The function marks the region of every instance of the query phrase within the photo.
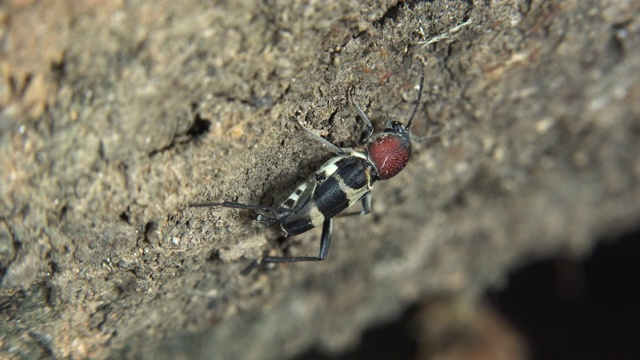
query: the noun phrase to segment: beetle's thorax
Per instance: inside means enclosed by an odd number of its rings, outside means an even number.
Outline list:
[[[381,180],[385,180],[391,178],[400,172],[406,165],[410,159],[411,151],[411,142],[409,132],[403,127],[397,131],[387,131],[377,135],[370,140],[366,145],[370,162],[374,164]]]

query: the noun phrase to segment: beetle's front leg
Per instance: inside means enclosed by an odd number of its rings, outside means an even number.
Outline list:
[[[348,153],[348,149],[341,148],[327,140],[323,138],[309,129],[303,126],[300,122],[296,121],[298,125],[307,135],[329,149],[332,152],[337,155],[344,155]]]
[[[357,104],[353,100],[352,95],[348,90],[348,97],[352,107],[357,114],[362,118],[365,123],[365,127],[361,132],[358,141],[361,145],[362,144],[366,143],[367,139],[373,134],[374,128],[371,122],[367,116]]]
[[[338,217],[345,217],[359,215],[365,215],[369,214],[372,210],[372,201],[371,194],[370,192],[365,195],[361,198],[362,210],[359,212],[354,212],[339,214]]]

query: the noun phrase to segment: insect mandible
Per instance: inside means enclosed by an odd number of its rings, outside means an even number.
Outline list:
[[[421,68],[421,74],[416,104],[405,126],[402,122],[387,120],[384,131],[372,136],[374,128],[371,122],[358,105],[349,97],[352,107],[365,124],[358,141],[358,146],[351,148],[340,148],[300,124],[301,129],[309,136],[320,143],[335,155],[325,163],[304,182],[300,184],[286,200],[276,207],[239,203],[229,201],[191,204],[190,207],[224,207],[251,210],[258,214],[256,221],[265,225],[275,227],[286,237],[297,235],[322,225],[322,231],[318,256],[279,257],[264,256],[248,268],[245,273],[261,263],[281,263],[325,260],[328,254],[332,235],[332,218],[358,201],[362,202],[362,210],[356,214],[364,215],[370,213],[372,208],[371,191],[374,183],[379,180],[387,180],[398,174],[406,165],[410,158],[412,148],[409,130],[420,103],[425,73],[424,63]]]

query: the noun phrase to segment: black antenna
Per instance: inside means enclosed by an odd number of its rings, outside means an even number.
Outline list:
[[[422,95],[423,85],[425,73],[425,68],[424,64],[422,64],[421,71],[421,75],[419,88],[418,93],[418,98],[416,102],[416,105],[407,123],[406,128],[409,129],[412,123],[414,117],[420,104],[421,97]]]

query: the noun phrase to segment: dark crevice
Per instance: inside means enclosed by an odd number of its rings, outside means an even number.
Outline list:
[[[106,159],[104,142],[101,140],[99,143],[98,149],[98,153],[99,157],[102,161],[108,162],[108,159]]]
[[[228,102],[238,102],[245,105],[259,109],[264,108],[269,108],[273,105],[274,101],[273,97],[267,94],[265,95],[259,95],[252,92],[248,99],[231,96],[223,96],[223,99]]]
[[[154,231],[158,228],[157,223],[156,223],[152,221],[151,222],[147,222],[145,225],[145,229],[144,230],[146,237],[149,232]]]
[[[209,131],[211,125],[210,121],[201,117],[199,113],[196,113],[194,121],[191,127],[187,130],[187,135],[192,138],[197,138],[203,135]]]
[[[63,205],[59,212],[58,219],[58,221],[63,221],[67,214],[69,209],[68,206],[69,205]]]
[[[126,211],[124,212],[122,212],[119,216],[120,220],[121,220],[129,224],[130,224],[130,220],[129,216]]]
[[[334,123],[334,122],[336,118],[337,112],[338,114],[338,110],[336,107],[330,114],[326,122],[332,126],[336,125]]]
[[[32,73],[28,73],[24,78],[24,82],[22,84],[18,84],[14,76],[10,76],[10,83],[12,90],[13,93],[17,93],[19,97],[23,97],[31,82],[33,78],[33,74]],[[20,89],[18,87],[21,85]]]
[[[188,143],[192,141],[196,141],[209,131],[211,124],[211,120],[201,117],[197,104],[193,103],[191,105],[191,110],[193,114],[193,122],[189,128],[183,133],[176,133],[170,143],[162,148],[156,149],[150,152],[148,156],[153,157],[158,154],[170,150],[176,146]]]
[[[93,330],[97,329],[99,330],[104,331],[104,325],[107,323],[108,317],[112,310],[112,306],[108,303],[99,306],[94,313],[90,315],[89,329]]]
[[[619,64],[624,60],[626,53],[625,38],[629,36],[628,31],[626,28],[627,24],[617,24],[612,27],[613,34],[606,45],[606,50],[604,54],[605,63],[602,66],[605,71],[609,71]]]
[[[65,57],[64,54],[61,60],[57,62],[53,62],[51,65],[51,71],[54,77],[57,84],[60,85],[65,77],[67,72],[66,65]]]
[[[220,250],[221,249],[213,249],[210,253],[206,260],[207,262],[212,263],[221,263],[223,262],[221,257]]]
[[[156,222],[147,222],[145,225],[143,233],[144,235],[143,242],[148,244],[152,242],[149,239],[151,235],[152,232],[156,230],[158,226]]]
[[[402,2],[397,2],[396,4],[388,8],[384,14],[377,20],[374,22],[374,26],[384,27],[385,23],[388,21],[394,21],[398,16],[402,5],[408,3]]]
[[[28,331],[29,336],[34,339],[37,345],[38,345],[44,356],[53,358],[55,353],[52,348],[52,337],[47,334],[42,334],[38,332],[34,331]]]
[[[10,259],[5,259],[3,264],[0,265],[0,285],[5,275],[7,270],[13,263],[17,259],[18,255],[22,249],[22,244],[16,236],[12,228],[3,217],[0,221],[4,226],[7,230],[11,238],[11,242],[13,247],[13,253]],[[0,310],[2,310],[2,307],[0,303]]]
[[[284,248],[282,247],[287,247],[288,244],[287,243],[288,238],[287,238],[283,236],[279,236],[279,237],[275,239],[275,243],[277,243],[279,247]]]
[[[168,145],[152,151],[149,154],[150,157],[154,157],[156,155],[160,153],[163,153],[171,149],[176,145],[175,138],[174,136],[174,138]]]
[[[519,9],[520,13],[526,16],[530,11],[531,9],[532,4],[532,0],[523,0],[519,5]]]
[[[286,86],[284,90],[274,101],[275,102],[276,102],[282,99],[287,95],[288,95],[291,89],[291,83],[289,82]]]

